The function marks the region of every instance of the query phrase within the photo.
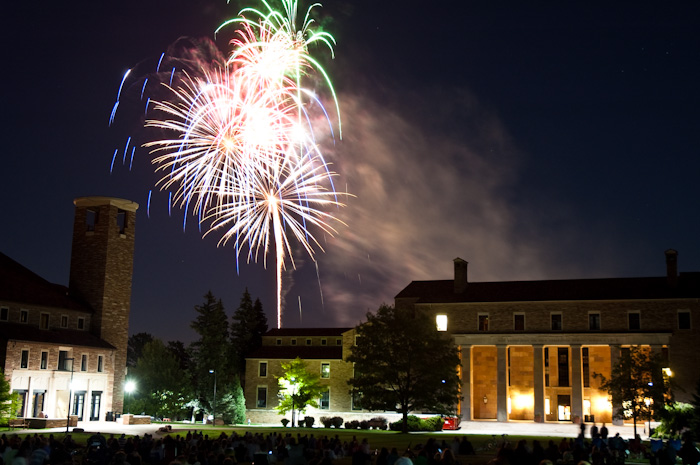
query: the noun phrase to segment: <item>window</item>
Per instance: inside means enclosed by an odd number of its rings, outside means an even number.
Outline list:
[[[58,364],[57,369],[60,370],[66,371],[67,369],[68,371],[72,368],[68,364],[68,351],[63,350],[59,350]]]
[[[267,377],[267,362],[259,362],[259,377]]]
[[[5,307],[0,307],[0,321],[8,321],[9,317],[9,308]]]
[[[448,321],[447,315],[441,314],[437,315],[436,316],[436,323],[437,331],[447,331]]]
[[[98,219],[98,212],[95,210],[88,209],[86,212],[86,230],[94,233]]]
[[[600,330],[601,328],[601,318],[600,313],[589,313],[589,330]]]
[[[628,315],[628,329],[631,330],[639,330],[641,329],[641,325],[640,314],[639,312],[629,312]]]
[[[568,352],[568,347],[560,347],[557,352],[558,358],[558,387],[569,387],[569,375]]]
[[[297,346],[297,340],[295,339],[291,339],[291,345],[295,346],[296,344]]]
[[[525,314],[514,314],[514,331],[524,331],[525,329]]]
[[[44,330],[48,330],[49,328],[49,314],[47,313],[41,313],[40,316],[40,329]]]
[[[690,311],[679,311],[678,314],[678,329],[691,329],[691,318]]]
[[[85,329],[85,319],[81,317],[77,319],[77,327],[80,331],[81,330]]]
[[[336,345],[339,346],[343,345],[342,344],[342,339],[340,338],[339,337],[336,341]]]
[[[81,366],[80,370],[84,372],[88,370],[88,356],[87,354],[83,354],[81,357]]]
[[[119,209],[117,213],[116,221],[117,223],[119,234],[125,234],[126,224],[126,211]]]
[[[488,331],[489,329],[489,318],[488,314],[479,314],[478,317],[478,331]]]
[[[322,410],[329,410],[330,408],[330,392],[331,391],[327,390],[323,392],[319,401],[319,408]]]
[[[362,410],[361,402],[362,396],[362,392],[352,391],[351,402],[351,409],[354,410]]]
[[[24,368],[24,369],[28,368],[29,350],[23,350],[22,349],[21,354],[20,368]]]
[[[97,372],[103,372],[104,370],[104,363],[103,365],[104,357],[101,355],[98,356],[97,368]]]
[[[276,345],[280,346],[281,344],[282,346],[282,339],[276,339]]]
[[[582,360],[583,382],[583,387],[590,387],[590,373],[589,352],[589,348],[585,347],[582,350]],[[589,414],[590,416],[590,411]]]
[[[325,339],[321,339],[321,344],[322,346],[326,346],[327,344],[327,339],[323,338]]]
[[[563,317],[561,313],[552,313],[551,316],[551,330],[556,331],[561,331],[563,328]]]
[[[267,387],[265,386],[259,386],[257,389],[256,407],[259,408],[266,408],[267,406]]]
[[[60,322],[61,328],[67,328],[68,326],[68,316],[66,315],[62,315],[61,318]]]
[[[549,361],[549,347],[545,347],[544,350],[544,354],[545,382],[545,386],[548,387],[550,386]]]
[[[48,368],[48,352],[42,350],[41,355],[40,369],[45,370]]]
[[[330,378],[330,363],[321,363],[321,378],[326,379]]]
[[[23,309],[21,310],[20,311],[20,323],[27,323],[28,321],[28,310]]]
[[[308,346],[312,345],[312,340],[310,339],[306,339],[306,345]]]

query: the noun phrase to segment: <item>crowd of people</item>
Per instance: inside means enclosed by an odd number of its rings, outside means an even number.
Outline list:
[[[255,465],[332,465],[337,459],[346,458],[354,465],[470,465],[476,461],[474,448],[466,435],[442,438],[430,437],[426,442],[400,451],[395,448],[372,449],[367,439],[342,439],[337,435],[291,434],[274,432],[267,434],[247,432],[240,435],[235,432],[230,434],[222,433],[214,439],[196,430],[181,434],[168,434],[163,437],[148,435],[130,437],[113,435],[106,437],[99,433],[89,437],[86,444],[77,444],[70,435],[59,441],[52,435],[45,436],[37,434],[24,436],[2,434],[0,438],[0,465],[233,465],[244,463]],[[646,450],[639,437],[629,442],[622,439],[618,434],[608,438],[605,426],[600,429],[591,427],[591,439],[584,437],[584,428],[576,439],[549,440],[546,445],[537,440],[530,441],[522,439],[513,444],[504,438],[488,465],[622,465],[629,450],[650,459],[650,465],[675,465],[676,454],[682,457],[684,464],[698,464],[700,456],[692,441],[687,441],[682,448],[674,448],[669,441],[655,451]]]

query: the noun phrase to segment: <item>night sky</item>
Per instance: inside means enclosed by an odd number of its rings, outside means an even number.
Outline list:
[[[318,19],[338,40],[335,61],[322,49],[314,50],[334,80],[343,116],[343,140],[324,140],[324,151],[338,173],[337,186],[355,195],[337,214],[346,224],[334,238],[321,236],[326,252],[317,255],[318,267],[296,247],[297,270],[285,274],[285,327],[353,326],[413,280],[452,278],[452,259],[460,257],[470,262],[470,281],[656,276],[665,274],[664,249],[679,250],[679,271],[700,271],[700,2],[396,2],[327,0]],[[146,149],[138,150],[132,170],[118,162],[110,174],[112,155],[142,123],[118,112],[119,123],[109,129],[108,120],[124,72],[129,68],[155,62],[167,47],[183,36],[213,40],[216,27],[254,1],[226,4],[225,0],[130,0],[115,2],[12,2],[3,8],[2,137],[2,213],[0,250],[50,281],[67,285],[74,197],[103,194],[139,202],[130,333],[147,331],[165,340],[193,341],[194,308],[210,289],[232,315],[245,288],[262,301],[272,328],[275,320],[274,262],[242,264],[237,274],[233,247],[217,247],[218,236],[203,237],[191,215],[183,232],[183,211],[168,213],[167,194],[155,192],[156,179]],[[215,43],[226,51],[225,33]],[[149,190],[155,191],[147,216]]]

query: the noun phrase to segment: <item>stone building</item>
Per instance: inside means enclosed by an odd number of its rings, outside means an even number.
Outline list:
[[[11,382],[11,389],[21,394],[22,404],[18,416],[27,418],[32,417],[67,418],[68,410],[80,420],[105,420],[113,413],[122,412],[133,263],[135,213],[139,205],[131,201],[105,197],[82,197],[76,199],[69,287],[50,283],[0,252],[0,359],[6,378]]]
[[[467,261],[454,259],[454,279],[412,282],[395,297],[395,307],[401,311],[429,313],[435,320],[437,330],[446,332],[461,349],[462,401],[458,409],[463,420],[477,420],[559,422],[583,421],[612,422],[613,407],[596,374],[609,375],[621,352],[632,346],[641,346],[664,356],[677,387],[674,393],[677,400],[690,401],[700,374],[700,358],[694,344],[700,336],[700,273],[677,273],[677,251],[669,250],[666,254],[666,276],[646,278],[625,278],[497,282],[468,282]],[[309,368],[323,373],[325,364],[330,370],[328,403],[319,411],[309,408],[308,416],[340,416],[346,419],[367,419],[379,413],[354,409],[347,382],[353,375],[352,365],[345,361],[354,342],[354,329],[290,329],[272,330],[265,335],[263,347],[246,360],[246,404],[252,421],[275,423],[281,418],[274,412],[280,363],[298,357],[306,360]],[[394,411],[380,414],[393,420]]]
[[[447,332],[461,349],[462,396],[461,415],[464,420],[494,419],[498,420],[575,421],[586,418],[590,421],[611,422],[613,409],[595,374],[609,375],[621,351],[632,346],[641,346],[663,355],[678,387],[675,394],[677,400],[688,401],[695,390],[700,359],[693,343],[699,337],[700,293],[700,273],[677,273],[677,251],[668,250],[666,254],[667,276],[647,278],[624,278],[470,283],[467,278],[467,262],[458,258],[454,260],[454,280],[412,282],[395,297],[397,309],[428,313],[434,317],[439,330]]]

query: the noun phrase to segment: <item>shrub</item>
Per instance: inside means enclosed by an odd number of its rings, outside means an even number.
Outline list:
[[[307,428],[312,428],[315,421],[314,417],[306,416],[304,419],[304,423]]]
[[[388,421],[386,418],[382,417],[375,417],[370,420],[369,419],[369,424],[370,428],[378,429],[379,430],[386,430],[388,427]]]
[[[345,428],[348,429],[357,429],[361,426],[360,425],[359,421],[355,420],[350,421],[345,423]]]
[[[438,416],[421,419],[414,415],[410,415],[407,417],[408,431],[440,431],[444,423],[444,419]],[[401,431],[403,422],[404,421],[400,420],[389,424],[389,426],[392,431]]]
[[[336,416],[331,418],[331,425],[336,428],[340,428],[343,424],[343,420],[342,417],[341,417]]]
[[[360,429],[365,430],[369,429],[370,428],[370,424],[369,421],[365,420],[361,420],[359,424]]]
[[[283,427],[287,427],[287,426],[289,422],[290,421],[286,418],[283,418],[281,421],[281,422],[283,425]]]
[[[331,428],[332,425],[333,427],[333,419],[330,417],[323,416],[321,417],[320,418],[320,423],[326,428]]]

